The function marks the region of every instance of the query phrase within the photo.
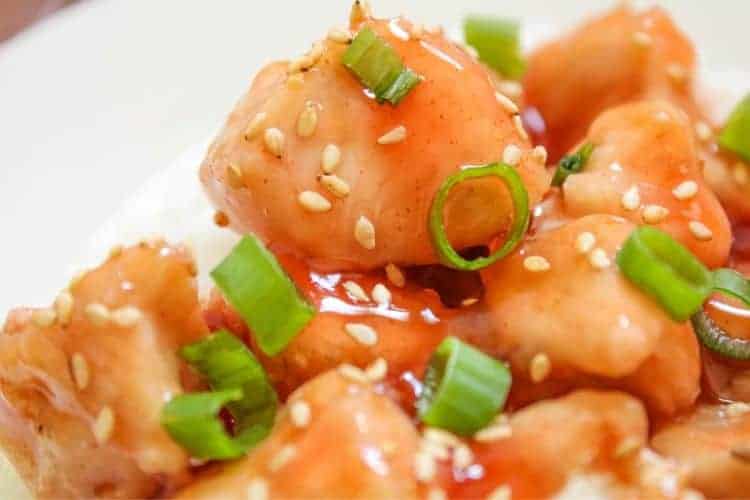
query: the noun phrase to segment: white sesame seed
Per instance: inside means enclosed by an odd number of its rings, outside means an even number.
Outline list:
[[[419,451],[427,454],[433,457],[434,460],[447,460],[452,457],[449,448],[442,444],[422,439],[420,442]]]
[[[533,148],[532,153],[532,157],[536,160],[543,165],[547,165],[546,164],[548,157],[548,152],[544,146],[539,145]]]
[[[586,254],[590,252],[594,247],[596,243],[596,238],[594,234],[590,232],[582,232],[577,236],[576,240],[575,247],[578,253],[582,254]]]
[[[129,328],[134,326],[142,319],[143,315],[141,311],[137,308],[132,306],[125,306],[112,312],[112,320],[115,325],[122,328]]]
[[[493,490],[487,498],[487,500],[511,500],[512,496],[512,492],[511,488],[507,485],[503,485],[498,487]]]
[[[381,145],[387,145],[401,142],[405,140],[407,135],[407,129],[402,125],[400,125],[387,132],[377,139],[377,143]]]
[[[633,436],[628,436],[621,441],[617,446],[614,451],[614,458],[623,458],[632,454],[643,446],[641,439]]]
[[[341,158],[341,152],[339,148],[334,144],[328,144],[323,150],[321,157],[321,166],[324,173],[329,174],[333,173],[339,165]]]
[[[424,440],[440,444],[450,448],[454,448],[463,445],[463,443],[460,438],[450,432],[443,429],[432,427],[426,427],[423,432],[423,436]]]
[[[55,324],[57,320],[57,314],[54,309],[46,308],[37,309],[32,312],[31,319],[32,323],[39,328],[48,328]]]
[[[420,23],[415,23],[411,25],[410,34],[411,38],[418,40],[422,39],[425,35],[426,31],[424,24]]]
[[[264,133],[264,144],[267,151],[278,158],[281,158],[284,148],[285,138],[283,132],[277,128],[267,128]]]
[[[333,27],[328,31],[327,38],[331,41],[335,43],[350,43],[353,37],[351,32],[347,29],[342,27]]]
[[[62,292],[55,298],[54,306],[58,320],[62,326],[66,326],[71,322],[74,303],[74,299],[71,293],[67,290]]]
[[[523,264],[525,269],[532,272],[543,272],[548,271],[551,267],[549,261],[545,258],[541,256],[529,256],[524,259]]]
[[[460,46],[472,59],[476,60],[479,58],[479,54],[477,50],[472,46],[467,44],[461,43],[460,42]]]
[[[642,215],[644,221],[648,224],[657,224],[665,220],[669,214],[669,210],[663,206],[651,204],[644,207]]]
[[[671,63],[667,65],[666,70],[668,75],[674,83],[680,84],[685,82],[688,76],[688,70],[682,65],[678,63]]]
[[[496,87],[499,92],[511,99],[519,99],[523,93],[523,89],[520,83],[516,81],[510,80],[502,80],[496,84]]]
[[[267,481],[261,478],[254,478],[249,482],[247,490],[247,500],[268,500],[269,496],[269,489]]]
[[[318,62],[325,52],[326,48],[324,44],[320,41],[316,41],[313,45],[307,55],[312,59],[312,64],[311,66]]]
[[[504,149],[503,156],[503,162],[511,166],[517,166],[521,160],[522,152],[520,148],[514,144],[510,144]]]
[[[700,121],[695,124],[695,129],[697,137],[702,141],[705,142],[709,141],[712,138],[713,132],[710,126],[706,122]]]
[[[739,162],[734,165],[733,170],[733,177],[736,183],[742,186],[747,185],[750,180],[750,175],[748,172],[748,167],[741,162]]]
[[[347,323],[344,328],[347,333],[356,341],[361,344],[367,346],[372,346],[376,344],[378,340],[377,332],[371,327],[367,325],[359,323]]]
[[[520,115],[514,115],[512,120],[514,124],[517,131],[523,140],[528,140],[529,138],[528,134],[524,127],[522,119]]]
[[[311,409],[309,404],[303,400],[296,400],[290,406],[290,417],[293,424],[299,428],[304,428],[309,424],[311,416]]]
[[[386,377],[388,370],[388,363],[383,357],[378,358],[366,368],[365,373],[368,379],[372,382],[377,382],[382,380]]]
[[[600,248],[595,248],[589,255],[589,261],[592,267],[598,270],[602,270],[607,268],[611,265],[611,261],[604,250]]]
[[[258,112],[249,123],[244,133],[244,138],[249,141],[256,137],[263,128],[265,124],[268,114],[265,112]]]
[[[506,423],[502,424],[495,424],[487,427],[477,432],[474,436],[474,440],[480,442],[491,442],[508,438],[512,436],[512,427]]]
[[[291,90],[301,90],[304,86],[304,75],[301,73],[296,73],[288,75],[286,83],[287,87]]]
[[[378,304],[382,306],[386,306],[390,305],[392,299],[392,295],[389,289],[382,283],[377,283],[373,288],[371,294],[374,301]]]
[[[312,58],[306,54],[291,61],[288,66],[288,71],[290,74],[294,74],[309,68],[314,64]]]
[[[677,199],[682,200],[687,200],[693,197],[697,194],[698,188],[698,184],[694,181],[689,180],[681,183],[672,190],[673,194]]]
[[[88,386],[90,379],[90,373],[88,363],[81,353],[74,353],[71,357],[71,370],[72,376],[77,388],[80,390],[84,390]]]
[[[348,183],[334,174],[325,174],[318,177],[321,183],[329,192],[338,197],[343,198],[349,195],[350,191],[350,187]]]
[[[467,446],[462,444],[454,449],[453,456],[453,462],[454,466],[459,468],[464,469],[468,467],[473,463],[474,459],[474,455],[471,449]]]
[[[330,210],[332,206],[330,202],[324,197],[318,193],[313,191],[302,191],[298,197],[298,201],[303,208],[310,212],[314,212],[318,213],[322,212],[326,212]]]
[[[226,172],[226,181],[230,188],[235,189],[240,189],[246,186],[244,185],[243,174],[240,168],[234,163],[230,163],[227,167]]]
[[[301,137],[309,137],[313,135],[317,127],[318,117],[317,105],[311,101],[307,101],[298,118],[297,125],[297,134]]]
[[[653,41],[650,35],[644,32],[640,31],[636,31],[633,35],[633,41],[637,46],[645,48],[651,46]]]
[[[472,297],[462,300],[461,305],[463,307],[470,307],[478,303],[479,299],[475,297]]]
[[[345,281],[342,286],[350,297],[355,301],[363,302],[367,302],[371,299],[359,284],[353,281]]]
[[[99,445],[106,443],[111,437],[114,431],[115,419],[114,413],[109,406],[105,406],[101,410],[98,415],[93,424],[92,431],[96,440]]]
[[[427,496],[427,500],[447,500],[447,495],[444,490],[438,487],[432,487],[428,492]]]
[[[414,463],[417,480],[421,482],[428,482],[435,478],[436,472],[436,464],[433,455],[420,451],[415,454]]]
[[[118,257],[123,253],[124,249],[123,245],[119,244],[112,247],[111,247],[108,253],[108,257],[109,259],[113,259]]]
[[[294,459],[297,453],[295,446],[291,445],[286,445],[268,462],[268,469],[272,472],[278,471]]]
[[[354,234],[356,241],[364,248],[368,250],[374,249],[376,245],[375,228],[371,221],[366,216],[360,216],[355,225]]]
[[[624,209],[628,211],[632,211],[637,210],[640,206],[641,202],[640,198],[640,194],[637,186],[632,186],[624,193],[621,199],[621,204]]]
[[[693,236],[697,239],[701,241],[708,241],[713,238],[713,234],[711,230],[704,224],[698,221],[690,221],[688,225],[690,231]]]
[[[551,362],[549,356],[545,353],[537,353],[531,360],[529,366],[529,371],[531,379],[534,383],[542,382],[549,374],[551,370]]]
[[[102,327],[106,325],[111,319],[111,314],[108,308],[102,304],[98,303],[91,303],[86,306],[84,311],[87,317],[95,326]]]
[[[505,95],[497,91],[495,94],[497,100],[506,111],[512,114],[518,114],[519,110],[518,106],[509,98]]]
[[[362,383],[366,383],[370,382],[370,381],[365,372],[361,369],[348,363],[340,364],[337,370],[338,370],[339,374],[348,379],[354,382]]]
[[[617,162],[614,162],[609,165],[609,169],[614,172],[622,172],[623,169],[621,165]]]
[[[402,270],[394,264],[388,263],[385,268],[386,275],[391,284],[399,288],[403,288],[406,283],[406,278]]]
[[[724,411],[728,417],[735,417],[742,416],[750,412],[750,404],[743,402],[734,402],[724,406]]]

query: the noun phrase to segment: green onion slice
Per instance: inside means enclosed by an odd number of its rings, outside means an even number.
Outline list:
[[[212,271],[211,275],[219,289],[248,325],[261,350],[268,355],[275,355],[282,351],[311,320],[315,314],[314,308],[302,298],[295,285],[286,274],[276,259],[255,236],[246,235],[225,259]]]
[[[713,321],[706,312],[702,310],[692,316],[691,320],[695,333],[702,344],[708,349],[723,356],[736,360],[746,361],[750,360],[750,340],[733,337],[726,332]]]
[[[428,223],[433,245],[441,262],[445,265],[459,270],[474,271],[488,266],[503,258],[513,250],[518,244],[528,228],[530,218],[528,194],[519,175],[515,169],[508,165],[500,163],[495,163],[480,167],[471,167],[465,168],[448,177],[439,188],[432,203]],[[460,256],[449,242],[443,219],[444,205],[452,189],[458,184],[469,180],[493,176],[501,179],[508,189],[514,206],[514,212],[513,221],[506,240],[500,248],[488,257],[482,257],[472,260],[467,260]]]
[[[359,31],[343,55],[342,62],[374,95],[376,100],[380,103],[387,102],[395,106],[422,80],[420,76],[404,66],[402,59],[392,46],[379,36],[368,26]]]
[[[748,95],[738,104],[730,116],[718,138],[719,144],[724,148],[736,154],[741,157],[746,161],[750,161],[750,95]]]
[[[750,306],[750,283],[743,275],[732,269],[722,268],[713,272],[713,290],[734,297],[744,302],[746,306]]]
[[[579,150],[573,154],[565,156],[561,159],[555,172],[551,184],[558,187],[562,185],[569,175],[575,174],[581,171],[588,161],[593,151],[594,147],[592,143],[585,143]]]
[[[521,54],[520,33],[519,23],[513,20],[488,16],[478,16],[474,15],[466,18],[464,22],[464,36],[467,44],[473,47],[477,50],[480,60],[503,75],[508,78],[517,79],[521,77],[525,70],[525,62]]]
[[[471,346],[453,337],[449,337],[441,342],[430,361],[425,375],[422,392],[417,402],[417,408],[421,421],[428,425],[445,429],[460,435],[471,435],[486,426],[502,408],[507,398],[512,381],[511,373],[505,365]]]
[[[700,309],[712,290],[713,283],[712,274],[692,253],[666,233],[653,227],[643,226],[634,230],[623,245],[617,256],[617,263],[622,273],[644,291],[657,300],[675,321],[685,321]]]

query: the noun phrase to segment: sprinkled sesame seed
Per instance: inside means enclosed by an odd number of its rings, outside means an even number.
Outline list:
[[[436,465],[434,457],[430,454],[420,451],[415,454],[414,460],[414,464],[417,480],[421,482],[428,482],[435,478],[436,472]]]
[[[447,460],[451,457],[451,453],[449,449],[444,445],[440,443],[432,442],[424,439],[420,441],[419,451],[427,454],[433,457],[434,460]]]
[[[297,134],[301,137],[309,137],[313,135],[317,127],[318,117],[317,105],[313,102],[307,101],[304,108],[300,114],[297,123]]]
[[[520,98],[523,92],[523,88],[520,83],[512,80],[502,80],[496,84],[496,87],[499,92],[511,99],[515,100]]]
[[[111,437],[114,431],[115,419],[114,413],[109,406],[103,407],[94,421],[92,431],[96,440],[99,445],[106,443]]]
[[[630,436],[623,439],[617,446],[614,451],[615,458],[623,458],[632,454],[643,446],[642,440],[636,437]]]
[[[503,154],[503,162],[511,166],[517,166],[521,160],[522,152],[520,148],[514,144],[510,144],[504,149]]]
[[[687,200],[693,197],[697,194],[698,190],[698,184],[694,181],[689,180],[681,183],[672,190],[673,194],[677,199],[682,200]]]
[[[401,142],[405,140],[407,135],[407,129],[402,125],[400,125],[387,132],[377,139],[377,143],[381,145],[388,145],[397,143]]]
[[[378,304],[382,306],[386,306],[390,305],[392,299],[392,295],[389,289],[382,283],[377,283],[373,288],[371,294],[374,301]]]
[[[438,487],[432,487],[428,492],[427,496],[427,500],[447,500],[447,495],[444,490]]]
[[[331,41],[335,43],[348,43],[352,41],[353,37],[351,31],[345,28],[341,27],[333,27],[328,31],[327,38]]]
[[[519,113],[519,109],[517,105],[509,98],[505,95],[499,92],[495,92],[495,96],[497,100],[506,111],[514,115]]]
[[[78,353],[74,353],[71,357],[71,370],[72,376],[77,388],[80,390],[86,389],[90,380],[90,373],[88,363],[82,354]]]
[[[324,187],[335,196],[343,198],[349,195],[350,191],[350,187],[348,183],[334,174],[324,174],[319,177],[319,180]]]
[[[356,341],[361,344],[367,346],[372,346],[376,344],[378,340],[377,332],[371,327],[367,325],[359,323],[347,323],[344,328],[347,333]]]
[[[226,172],[226,181],[230,188],[235,189],[240,189],[245,187],[243,176],[241,169],[234,163],[230,163],[227,167]]]
[[[355,225],[354,234],[356,241],[364,248],[368,250],[374,249],[376,245],[375,230],[374,226],[368,218],[364,216],[360,216]]]
[[[529,371],[531,379],[534,383],[538,383],[547,378],[551,370],[551,362],[549,356],[545,353],[537,353],[531,360],[529,366]]]
[[[528,133],[526,131],[524,127],[522,119],[520,115],[514,115],[512,119],[515,127],[522,139],[527,140],[529,139]]]
[[[267,151],[278,158],[281,158],[284,149],[285,137],[282,131],[277,128],[267,128],[264,133],[264,144]]]
[[[309,424],[311,416],[311,409],[309,404],[303,400],[296,400],[290,406],[290,417],[293,424],[299,428],[304,428]]]
[[[632,186],[624,193],[621,199],[621,204],[624,209],[628,211],[632,211],[637,210],[640,206],[641,202],[640,198],[640,194],[637,186]]]
[[[548,157],[548,152],[544,146],[539,145],[533,148],[532,153],[532,157],[536,160],[543,165],[547,165],[546,164]]]
[[[686,82],[688,75],[688,70],[682,65],[678,63],[671,63],[667,65],[666,70],[668,75],[674,83],[680,84]]]
[[[453,465],[461,469],[464,469],[468,467],[473,463],[474,459],[474,454],[468,446],[462,444],[454,449],[453,456]]]
[[[609,169],[614,172],[622,172],[623,169],[621,165],[617,162],[614,162],[609,165]]]
[[[512,492],[511,488],[507,485],[502,485],[504,486],[500,486],[493,490],[487,498],[487,500],[511,500],[512,496]]]
[[[383,380],[387,374],[388,370],[388,363],[383,357],[378,358],[366,368],[365,373],[368,379],[372,382],[377,382]]]
[[[648,224],[657,224],[665,220],[669,214],[669,210],[663,206],[651,204],[644,207],[642,214],[643,220]]]
[[[415,23],[411,25],[410,34],[411,38],[418,40],[422,39],[425,35],[426,31],[424,24],[420,23]]]
[[[385,268],[386,275],[391,284],[399,288],[403,288],[406,283],[406,278],[403,272],[399,267],[392,263],[388,263]]]
[[[506,423],[498,424],[491,425],[477,432],[474,436],[474,440],[480,442],[491,442],[503,439],[506,439],[512,436],[512,427]]]
[[[318,213],[322,212],[326,212],[330,210],[332,206],[330,202],[324,197],[318,193],[313,191],[302,191],[298,197],[298,201],[303,208],[310,212],[314,212]]]
[[[461,305],[463,307],[470,307],[478,303],[479,299],[475,297],[472,297],[462,300]]]
[[[50,327],[56,323],[57,319],[57,314],[54,309],[46,308],[41,309],[37,309],[32,312],[31,319],[32,323],[39,328],[46,328]]]
[[[269,497],[269,489],[267,481],[261,478],[254,478],[249,482],[247,490],[247,500],[267,500]]]
[[[263,128],[267,119],[268,115],[266,112],[258,112],[249,123],[245,130],[244,135],[245,140],[249,141],[256,137],[260,132]]]
[[[312,58],[306,54],[291,61],[288,66],[288,73],[295,74],[299,72],[310,68],[314,64]]]
[[[700,121],[695,124],[695,129],[697,137],[702,141],[705,142],[709,141],[713,137],[713,132],[710,126],[706,122]]]
[[[213,216],[213,220],[216,226],[221,227],[225,227],[229,225],[229,218],[225,212],[221,211],[216,211]]]
[[[736,183],[742,186],[746,185],[750,180],[750,173],[748,172],[748,168],[743,162],[739,162],[734,165],[733,170],[733,177]]]
[[[287,87],[291,90],[301,90],[304,86],[304,77],[303,73],[296,73],[288,75],[286,83]]]
[[[476,60],[479,58],[479,54],[477,50],[472,46],[467,44],[461,43],[460,42],[460,46],[472,59]]]
[[[576,239],[575,246],[576,250],[581,254],[586,254],[590,252],[594,247],[596,243],[596,238],[594,234],[590,232],[583,232],[578,235]]]
[[[350,25],[355,26],[369,17],[371,17],[371,10],[369,5],[366,0],[355,0],[352,6],[350,13]]]
[[[118,244],[111,247],[108,253],[108,257],[109,259],[113,259],[119,257],[123,252],[124,248],[123,246]]]
[[[423,438],[428,441],[434,442],[452,448],[463,445],[462,440],[452,433],[443,429],[432,427],[426,427],[423,432]]]
[[[529,256],[524,259],[523,264],[524,268],[529,271],[534,272],[543,272],[548,271],[551,267],[549,261],[545,258],[541,256]]]
[[[690,221],[688,225],[690,231],[693,236],[697,239],[701,241],[710,241],[713,237],[713,233],[706,225],[701,222],[697,221]]]
[[[342,286],[350,297],[355,301],[363,302],[367,302],[371,299],[359,284],[353,281],[345,281]]]
[[[750,412],[750,404],[743,402],[736,402],[728,404],[724,407],[726,415],[730,417],[735,417],[742,416]]]
[[[113,311],[111,318],[113,323],[117,326],[123,328],[129,328],[134,326],[142,319],[143,315],[141,311],[137,308],[132,306],[125,306]]]
[[[365,372],[361,369],[348,363],[344,363],[339,365],[337,371],[344,377],[354,382],[363,383],[367,383],[370,381]]]
[[[339,165],[341,158],[341,152],[338,146],[334,144],[328,144],[323,150],[321,157],[321,167],[324,173],[329,174],[333,173]]]
[[[290,461],[294,459],[297,453],[295,446],[291,445],[286,445],[269,461],[268,468],[271,472],[275,472],[279,470],[289,463]]]
[[[60,293],[55,299],[54,306],[59,323],[63,326],[67,326],[70,322],[72,318],[74,299],[72,295],[69,291],[65,290]]]
[[[650,35],[644,32],[640,31],[636,31],[633,35],[633,41],[637,46],[645,48],[651,46],[653,41]]]
[[[91,303],[86,306],[84,311],[88,319],[96,326],[101,327],[106,325],[111,319],[111,314],[108,308],[102,304],[98,303]]]
[[[589,255],[589,261],[592,267],[598,270],[602,270],[607,268],[611,265],[611,261],[604,250],[600,248],[595,248]]]

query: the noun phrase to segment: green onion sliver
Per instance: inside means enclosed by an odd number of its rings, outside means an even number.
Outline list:
[[[274,256],[255,236],[246,235],[225,259],[212,271],[211,276],[228,301],[238,312],[249,327],[260,348],[265,354],[274,355],[282,351],[309,322],[315,314],[315,310],[301,297],[295,285],[286,274]]]
[[[466,43],[475,48],[481,61],[508,78],[517,79],[521,77],[525,70],[525,62],[521,54],[520,33],[519,23],[513,20],[488,16],[480,16],[474,15],[466,18],[464,22],[464,35]]]
[[[592,143],[586,143],[573,154],[565,156],[561,159],[555,171],[551,184],[553,186],[559,187],[564,183],[568,176],[580,172],[584,167],[588,161],[593,151],[594,147]]]
[[[445,265],[459,270],[474,271],[487,267],[508,255],[518,244],[528,228],[530,218],[528,194],[521,178],[515,169],[507,164],[495,163],[480,167],[467,167],[448,177],[439,188],[432,203],[429,216],[429,228],[433,244],[440,260]],[[503,245],[491,255],[471,260],[463,259],[451,245],[449,241],[443,219],[444,206],[449,194],[456,185],[466,181],[486,177],[498,177],[508,189],[514,208],[513,222]]]
[[[713,272],[713,290],[736,298],[744,302],[746,306],[750,306],[750,283],[743,275],[732,269],[722,268]]]
[[[670,316],[677,321],[685,321],[700,309],[712,290],[712,274],[692,253],[666,233],[652,227],[644,226],[634,230],[623,245],[617,256],[617,263],[623,275],[652,297],[656,299]]]
[[[724,148],[736,154],[741,157],[746,161],[750,161],[750,95],[748,95],[738,104],[730,116],[718,138],[719,144]]]
[[[394,48],[378,35],[368,26],[359,31],[343,55],[342,62],[360,81],[366,87],[372,91],[377,101],[381,103],[386,101],[395,106],[418,84],[422,81],[422,78],[411,70],[405,67],[401,58]]]
[[[484,427],[499,413],[506,401],[512,381],[511,373],[504,364],[454,337],[447,337],[438,347],[430,360],[424,380],[422,392],[417,402],[417,408],[421,421],[427,425],[442,428],[457,434],[466,436],[471,435]]]
[[[726,332],[711,319],[706,312],[702,310],[692,316],[691,321],[694,330],[701,343],[709,350],[731,359],[745,361],[750,360],[750,340],[733,337]]]

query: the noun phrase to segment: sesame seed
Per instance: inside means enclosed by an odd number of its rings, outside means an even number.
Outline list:
[[[247,490],[247,500],[267,500],[269,497],[269,489],[267,481],[261,478],[254,478],[249,482]]]
[[[143,315],[141,311],[137,308],[132,306],[124,306],[112,312],[112,320],[115,325],[122,328],[129,328],[134,326],[142,319]]]
[[[356,341],[361,344],[367,346],[372,346],[376,344],[378,340],[377,332],[371,327],[367,325],[359,323],[347,323],[344,328],[347,333]]]
[[[517,166],[521,160],[522,152],[520,148],[514,144],[510,144],[504,149],[503,156],[503,162],[511,166]]]
[[[341,152],[339,148],[334,144],[328,144],[323,150],[321,157],[321,167],[324,173],[329,174],[333,173],[339,165],[341,158]]]
[[[376,245],[375,232],[374,224],[365,216],[360,216],[355,225],[354,235],[357,242],[364,248],[368,250],[374,249]]]
[[[108,257],[109,259],[113,259],[118,257],[122,254],[124,249],[123,246],[118,244],[111,247],[108,253]]]
[[[532,157],[536,160],[543,165],[547,165],[546,164],[548,157],[548,152],[544,146],[539,145],[533,148],[532,153]]]
[[[364,302],[369,302],[370,298],[360,285],[353,281],[345,281],[342,286],[350,297],[355,301]]]
[[[505,95],[499,92],[495,92],[495,96],[497,100],[506,111],[514,115],[519,113],[519,109],[517,105],[509,98]]]
[[[463,445],[463,441],[455,435],[443,429],[432,427],[426,427],[423,432],[423,436],[424,440],[440,444],[447,447],[454,448]]]
[[[478,303],[479,299],[475,297],[472,297],[462,300],[461,305],[463,307],[470,307]]]
[[[687,200],[695,196],[698,190],[698,186],[696,182],[689,180],[681,183],[672,190],[673,194],[677,199],[682,200]]]
[[[399,288],[403,288],[406,283],[406,278],[403,272],[399,267],[392,263],[388,263],[385,268],[386,275],[391,284]]]
[[[636,451],[641,448],[643,444],[641,440],[636,437],[630,436],[623,439],[617,446],[614,451],[614,458],[623,458],[627,456],[631,455]]]
[[[427,500],[447,500],[447,495],[444,490],[438,487],[432,487],[428,492],[427,496]]]
[[[430,454],[420,451],[415,454],[414,463],[417,480],[421,482],[427,482],[433,480],[436,474],[436,465],[434,457]]]
[[[542,382],[549,374],[551,370],[551,362],[549,356],[545,353],[538,353],[530,360],[529,371],[531,379],[534,383]]]
[[[695,124],[695,129],[697,137],[702,141],[705,142],[709,141],[712,138],[713,132],[710,126],[706,122],[700,121]]]
[[[277,128],[267,128],[264,133],[264,143],[268,152],[280,159],[283,153],[285,138],[283,132]]]
[[[678,63],[671,63],[667,65],[666,70],[668,75],[674,83],[680,84],[686,82],[688,75],[688,70],[682,65]]]
[[[701,241],[708,241],[713,238],[713,234],[711,230],[704,224],[698,221],[690,221],[688,225],[690,231],[693,236],[697,239]]]
[[[54,306],[58,320],[62,326],[66,326],[71,322],[74,303],[74,299],[71,293],[67,290],[60,293],[55,299]]]
[[[388,363],[383,357],[378,358],[366,368],[365,373],[368,379],[372,382],[377,382],[382,380],[386,377],[388,370]]]
[[[528,140],[529,138],[528,134],[524,127],[522,119],[520,115],[514,115],[512,120],[517,131],[523,140]]]
[[[392,295],[389,289],[382,283],[377,283],[373,288],[371,294],[374,301],[378,304],[382,306],[386,306],[390,305],[392,299]]]
[[[114,431],[115,417],[113,411],[109,406],[103,407],[94,421],[92,431],[96,440],[99,445],[106,443],[111,437]]]
[[[642,31],[638,31],[633,34],[633,42],[638,46],[643,48],[650,47],[653,41],[650,35]]]
[[[621,165],[617,162],[614,162],[609,165],[609,169],[614,172],[622,172],[623,169]]]
[[[641,202],[640,198],[640,194],[637,186],[631,186],[623,195],[621,199],[621,204],[624,209],[628,211],[632,211],[637,210],[640,206]]]
[[[350,191],[350,187],[348,183],[339,177],[333,174],[324,174],[319,177],[319,180],[324,187],[335,196],[343,198],[349,195]]]
[[[303,208],[310,212],[320,213],[321,212],[326,212],[330,210],[332,206],[330,202],[324,197],[318,193],[313,191],[302,191],[298,197],[298,201]]]
[[[496,87],[499,92],[511,99],[515,100],[520,98],[523,92],[523,89],[520,83],[512,80],[504,80],[497,83]]]
[[[72,376],[77,388],[80,390],[84,390],[88,386],[90,379],[90,373],[88,363],[81,353],[74,353],[71,357],[71,370]]]
[[[86,306],[84,311],[88,319],[96,326],[101,327],[106,325],[111,319],[111,314],[108,308],[102,304],[98,303],[91,303]]]
[[[525,269],[532,272],[543,272],[548,271],[551,267],[550,263],[546,258],[539,256],[529,256],[524,259],[523,264]]]
[[[341,27],[333,27],[328,31],[327,38],[331,41],[335,43],[343,43],[345,44],[351,42],[353,38],[352,33],[348,29]]]
[[[744,462],[750,462],[750,444],[745,444],[736,446],[731,449],[731,453],[734,458]]]
[[[498,487],[493,490],[487,498],[487,500],[511,500],[512,496],[511,488],[507,485],[503,485]]]
[[[742,416],[750,412],[750,404],[743,402],[736,402],[728,404],[724,407],[725,412],[728,417],[735,417]]]
[[[226,181],[230,188],[235,189],[239,189],[245,187],[243,176],[241,169],[234,163],[230,163],[227,167],[226,172]]]
[[[369,17],[371,17],[371,10],[368,3],[364,0],[355,0],[352,6],[350,13],[350,25],[355,26],[364,21]]]
[[[454,449],[453,456],[453,462],[455,466],[461,469],[464,469],[468,467],[473,463],[474,459],[474,454],[468,446],[462,444]]]
[[[244,135],[245,140],[249,141],[256,137],[260,132],[263,128],[267,119],[268,115],[266,112],[258,112],[249,123],[245,130]]]
[[[268,465],[268,469],[272,472],[276,472],[282,468],[295,458],[297,452],[296,448],[292,445],[285,445],[270,461]]]
[[[589,261],[592,267],[598,270],[602,270],[607,268],[611,265],[611,261],[604,250],[600,248],[595,248],[589,255]]]
[[[306,54],[291,61],[288,66],[288,73],[295,74],[301,71],[309,69],[314,63],[311,57]]]
[[[425,28],[428,33],[434,35],[441,35],[443,32],[443,27],[440,25],[435,25]]]
[[[512,436],[512,427],[506,423],[502,424],[497,424],[489,426],[477,432],[474,436],[474,440],[480,442],[491,442],[508,438]]]
[[[418,40],[424,38],[426,31],[424,24],[420,23],[415,23],[411,25],[410,34],[411,38]]]
[[[748,168],[744,163],[739,162],[734,165],[733,170],[733,177],[736,183],[742,186],[746,185],[750,179],[750,175],[748,172]]]
[[[297,134],[301,137],[309,137],[313,135],[317,127],[318,119],[317,105],[311,101],[307,101],[304,108],[300,114],[297,123]]]
[[[461,43],[458,45],[465,51],[468,56],[475,60],[479,59],[479,54],[477,50],[472,46],[467,44]]]
[[[581,254],[586,254],[590,252],[594,247],[596,243],[596,238],[594,234],[590,232],[582,232],[577,236],[575,246],[576,250]]]
[[[292,423],[299,428],[304,428],[309,424],[311,416],[311,409],[309,404],[303,400],[297,400],[290,405],[290,415]]]
[[[286,83],[287,87],[291,90],[301,90],[304,86],[304,75],[301,73],[296,73],[288,75]]]
[[[365,372],[361,369],[348,363],[344,363],[338,366],[338,372],[344,377],[354,382],[363,383],[367,383],[370,381]]]
[[[399,125],[386,133],[377,139],[377,143],[381,145],[386,145],[393,144],[401,142],[405,140],[407,135],[407,130],[403,125]]]
[[[39,328],[48,328],[55,324],[57,320],[57,314],[54,309],[46,308],[41,309],[37,309],[32,312],[31,319],[32,323]]]
[[[420,445],[419,449],[420,451],[429,455],[435,460],[447,460],[451,457],[451,453],[449,449],[444,445],[440,443],[432,442],[424,439],[420,441]]]
[[[663,206],[651,204],[644,207],[642,214],[644,222],[648,224],[657,224],[665,220],[669,214],[669,210]]]
[[[213,216],[213,220],[216,226],[221,227],[227,227],[229,224],[229,218],[225,212],[221,211],[216,211]]]

